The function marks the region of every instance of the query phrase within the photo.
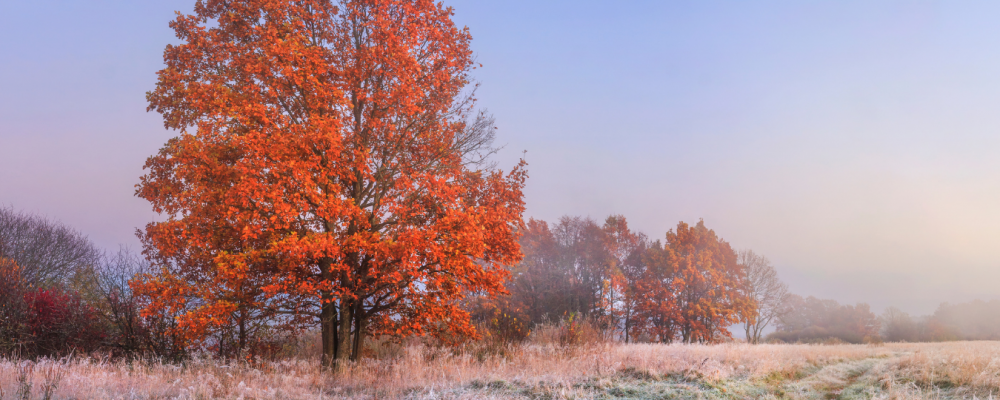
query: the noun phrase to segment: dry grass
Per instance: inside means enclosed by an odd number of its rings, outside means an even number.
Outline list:
[[[338,378],[320,369],[316,360],[271,361],[255,366],[240,363],[227,365],[208,359],[193,360],[179,366],[153,362],[125,362],[88,359],[28,361],[0,360],[0,398],[111,398],[134,399],[165,398],[283,398],[296,399],[371,398],[667,398],[696,396],[706,398],[981,398],[1000,393],[1000,342],[954,342],[937,344],[835,345],[670,345],[601,343],[568,348],[537,344],[512,348],[503,355],[488,355],[475,348],[460,350],[412,345],[382,354],[397,355],[386,360],[368,359],[354,365]]]
[[[1000,393],[1000,342],[984,341],[974,342],[949,342],[929,344],[898,345],[905,353],[886,362],[879,371],[879,381],[887,389],[903,393],[923,393],[929,398],[935,398],[938,393],[945,397],[968,398],[976,397],[987,398],[997,398]]]

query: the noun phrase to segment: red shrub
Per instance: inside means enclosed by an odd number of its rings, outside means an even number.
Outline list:
[[[90,306],[84,303],[78,294],[57,287],[49,288],[32,287],[23,279],[20,268],[12,262],[0,259],[0,355],[14,355],[26,357],[51,356],[58,356],[76,352],[88,352],[96,350],[102,346],[105,336],[99,314]]]
[[[23,334],[23,350],[25,355],[38,356],[56,356],[74,352],[90,352],[100,348],[105,338],[104,330],[99,324],[100,318],[93,308],[83,302],[77,294],[59,288],[29,290],[24,295],[24,302],[27,307],[27,312]]]

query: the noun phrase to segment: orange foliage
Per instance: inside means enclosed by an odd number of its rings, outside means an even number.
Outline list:
[[[637,306],[638,327],[647,332],[652,340],[664,343],[671,343],[677,335],[680,316],[672,286],[675,269],[674,260],[669,247],[663,248],[658,241],[649,248],[645,257],[646,267],[642,277],[636,282],[636,292],[643,294]]]
[[[740,312],[750,312],[753,303],[741,293],[746,274],[736,261],[736,254],[727,242],[718,237],[700,221],[696,226],[690,226],[683,222],[666,234],[666,246],[654,245],[648,256],[648,267],[644,277],[637,286],[645,294],[638,311],[643,318],[647,330],[660,341],[669,342],[678,336],[684,342],[713,342],[725,337],[731,337],[727,327],[739,321]]]
[[[507,273],[502,266],[516,263],[521,257],[517,237],[522,228],[522,189],[526,176],[523,162],[509,173],[478,168],[472,157],[484,150],[481,118],[472,123],[474,98],[464,91],[473,65],[469,31],[454,27],[451,10],[427,0],[322,1],[197,1],[194,15],[180,15],[170,24],[183,43],[166,49],[157,87],[147,95],[150,109],[162,113],[166,127],[182,132],[148,160],[138,193],[169,219],[148,225],[143,236],[147,254],[162,267],[162,273],[136,281],[135,290],[150,299],[147,313],[165,309],[181,312],[182,326],[192,338],[203,338],[245,311],[248,324],[277,315],[308,316],[322,326],[325,363],[357,356],[365,334],[401,335],[431,333],[476,334],[458,303],[466,292],[499,293]]]
[[[676,302],[681,339],[685,342],[709,342],[717,340],[720,336],[731,337],[727,327],[737,322],[741,311],[751,306],[749,300],[742,296],[740,289],[746,276],[737,262],[737,255],[727,242],[717,237],[714,231],[706,228],[702,220],[693,228],[682,222],[678,224],[676,231],[668,231],[666,241],[673,257],[674,277],[670,287],[676,294]]]

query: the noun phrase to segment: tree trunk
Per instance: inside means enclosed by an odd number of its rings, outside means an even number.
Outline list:
[[[624,341],[626,344],[629,343],[630,336],[629,335],[629,324],[630,316],[626,315],[624,323],[624,332],[625,334]]]
[[[321,290],[320,296],[321,306],[320,322],[322,342],[322,351],[321,366],[325,368],[333,368],[334,366],[337,353],[338,335],[338,325],[337,304],[334,300],[333,292],[326,290]],[[333,281],[333,275],[331,269],[332,259],[325,257],[319,259],[318,264],[322,280]]]
[[[246,317],[242,309],[238,314],[239,318],[239,327],[238,342],[236,352],[236,356],[242,357],[247,349],[247,341],[248,343],[246,324]]]
[[[353,302],[347,301],[341,298],[340,308],[338,336],[336,339],[336,345],[334,361],[334,368],[336,372],[342,371],[351,357],[351,330],[353,319]]]
[[[367,318],[361,305],[359,305],[355,311],[355,332],[353,348],[351,359],[352,361],[356,361],[360,360],[364,346],[366,323]]]
[[[322,303],[321,314],[321,321],[320,321],[322,336],[322,358],[321,363],[324,368],[332,368],[334,365],[334,360],[336,355],[338,331],[337,304],[331,301]]]
[[[754,344],[758,344],[760,343],[761,335],[763,328],[760,323],[755,323],[752,328],[753,342]]]

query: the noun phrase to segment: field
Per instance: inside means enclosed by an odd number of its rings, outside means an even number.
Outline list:
[[[1000,342],[949,342],[941,343],[865,345],[752,345],[738,344],[704,345],[600,344],[569,348],[546,345],[526,345],[493,355],[471,350],[461,351],[410,345],[383,359],[368,359],[352,366],[346,373],[336,378],[321,370],[314,359],[268,362],[257,365],[223,364],[205,358],[175,365],[152,362],[103,361],[91,359],[47,360],[36,362],[0,360],[0,399],[85,398],[154,399],[165,398],[304,399],[385,398],[429,399],[588,399],[667,398],[738,399],[750,398],[773,399],[925,399],[992,398],[1000,393]]]

